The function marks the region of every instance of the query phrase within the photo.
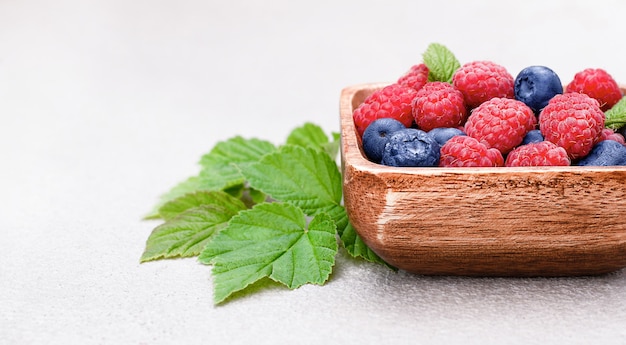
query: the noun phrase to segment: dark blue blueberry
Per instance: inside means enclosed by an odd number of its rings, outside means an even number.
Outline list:
[[[519,145],[525,145],[531,143],[541,142],[545,140],[540,130],[536,129],[537,130],[532,130],[527,133],[524,138],[521,144]]]
[[[384,147],[388,141],[388,137],[394,132],[406,128],[401,122],[391,118],[381,118],[374,121],[368,126],[364,132],[362,139],[363,150],[366,156],[372,161],[377,163],[381,163]]]
[[[457,135],[466,135],[466,133],[461,130],[457,128],[439,127],[441,128],[434,128],[427,133],[432,136],[439,145],[442,146],[451,138]]]
[[[531,66],[523,69],[516,77],[514,85],[515,99],[523,102],[533,110],[537,115],[547,105],[548,101],[556,95],[563,93],[563,87],[559,77],[554,71],[547,67],[543,66]]]
[[[411,128],[407,128],[395,132],[390,136],[383,152],[382,164],[392,166],[399,166],[406,167],[410,166],[417,167],[421,167],[438,166],[440,157],[440,146],[434,138],[422,130]]]
[[[584,166],[605,166],[626,165],[626,146],[625,146],[618,142],[613,140],[604,140],[595,145],[590,153],[579,161],[577,165]]]

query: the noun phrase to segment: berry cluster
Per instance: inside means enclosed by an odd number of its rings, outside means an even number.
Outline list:
[[[353,112],[353,118],[365,155],[373,162],[394,166],[487,167],[511,166],[622,165],[626,165],[626,147],[623,135],[605,126],[605,113],[623,98],[623,93],[611,75],[601,69],[586,69],[576,74],[571,82],[564,88],[558,75],[550,68],[543,66],[531,66],[524,69],[514,78],[504,67],[490,61],[476,61],[452,67],[437,65],[438,61],[456,61],[454,56],[426,61],[412,67],[394,83],[372,94]],[[447,69],[451,72],[447,76],[433,72]]]

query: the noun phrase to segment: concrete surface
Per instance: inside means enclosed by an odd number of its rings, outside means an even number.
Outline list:
[[[291,129],[311,120],[329,131],[337,131],[339,90],[350,84],[393,80],[420,59],[429,42],[444,43],[464,62],[486,58],[506,66],[513,75],[529,64],[550,65],[565,82],[586,67],[602,67],[625,83],[623,1],[317,1],[313,2],[277,1],[57,1],[3,0],[0,5],[0,344],[454,344],[626,344],[626,270],[599,277],[517,279],[414,276],[339,256],[332,278],[325,286],[308,286],[292,291],[274,285],[214,308],[210,268],[190,259],[138,263],[148,235],[158,222],[140,220],[164,190],[197,171],[197,159],[217,142],[235,135],[264,138],[280,144]]]

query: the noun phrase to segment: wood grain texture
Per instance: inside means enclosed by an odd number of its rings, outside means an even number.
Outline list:
[[[350,220],[367,245],[390,264],[409,272],[432,275],[503,276],[562,276],[603,274],[626,267],[626,166],[614,167],[456,168],[395,168],[373,163],[364,158],[352,119],[352,112],[370,94],[386,84],[364,84],[342,89],[340,104],[344,201]]]

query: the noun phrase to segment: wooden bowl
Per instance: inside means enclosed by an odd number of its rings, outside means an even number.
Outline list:
[[[403,168],[383,166],[369,161],[363,154],[352,118],[353,111],[368,95],[387,84],[364,84],[345,88],[342,92],[340,103],[344,202],[350,219],[357,232],[368,246],[388,263],[400,269],[419,274],[432,275],[497,276],[563,276],[604,274],[626,267],[626,166],[608,167],[456,168]]]

